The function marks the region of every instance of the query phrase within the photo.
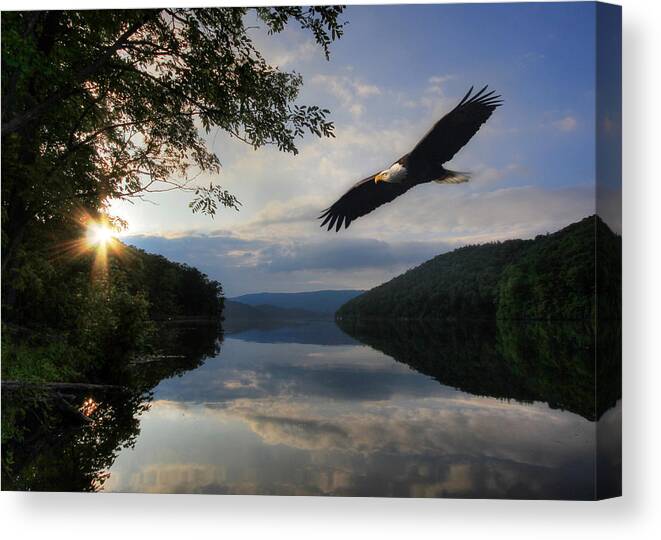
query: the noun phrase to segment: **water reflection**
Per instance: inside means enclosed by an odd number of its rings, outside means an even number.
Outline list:
[[[354,345],[360,343],[340,329],[333,320],[295,321],[276,321],[272,320],[262,321],[256,321],[252,324],[248,320],[228,321],[224,331],[233,338],[251,342],[264,343],[294,343],[320,345]]]
[[[272,400],[250,400],[218,405],[158,401],[143,423],[143,437],[135,452],[119,455],[106,488],[119,491],[389,496],[459,496],[591,498],[592,494],[593,431],[587,422],[538,407],[516,407],[505,412],[495,400],[469,399],[459,395],[445,398],[429,398],[415,404],[403,397],[385,405],[370,401],[349,407],[342,403],[334,407],[311,400],[290,405]]]
[[[595,378],[580,379],[591,352],[581,349],[590,337],[577,334],[491,328],[435,332],[428,326],[345,328],[365,345],[314,343],[314,324],[309,324],[302,341],[300,329],[278,329],[277,343],[269,343],[264,328],[227,336],[222,355],[176,381],[166,381],[157,387],[152,411],[143,417],[142,437],[134,452],[119,455],[106,489],[120,491],[349,495],[553,498],[594,498],[595,412],[585,397]],[[528,347],[542,338],[549,355]],[[557,410],[542,403],[545,391]],[[579,362],[579,366],[567,374],[565,367]],[[559,357],[553,363],[550,351]],[[569,381],[573,388],[561,389]]]
[[[109,491],[152,492],[427,497],[473,497],[588,499],[617,492],[621,462],[617,440],[619,396],[615,383],[596,409],[589,395],[594,396],[594,350],[591,331],[582,327],[501,325],[477,325],[440,328],[428,325],[361,325],[342,323],[344,335],[324,321],[274,328],[244,328],[226,336],[219,354],[217,341],[206,339],[207,347],[191,342],[172,346],[182,352],[196,350],[175,372],[152,372],[146,364],[136,376],[146,389],[165,376],[150,394],[149,410],[143,398],[120,421],[131,428],[101,449],[79,438],[73,448],[87,446],[87,453],[104,453],[107,461],[87,465],[79,457],[73,462],[95,473],[71,485],[55,473],[48,483],[33,483],[28,487],[83,490],[87,484]],[[598,374],[602,377],[619,364],[617,356],[600,359]],[[52,465],[71,456],[64,450],[51,454]],[[42,475],[34,460],[30,473],[33,478]],[[605,475],[598,486],[594,478],[595,467]],[[75,476],[76,464],[67,473]]]
[[[139,432],[139,415],[149,407],[143,395],[113,391],[106,392],[96,391],[93,399],[87,394],[67,395],[67,401],[83,407],[91,398],[96,406],[90,417],[94,419],[92,424],[83,426],[57,407],[49,395],[31,391],[22,396],[2,394],[3,431],[10,429],[12,437],[3,440],[2,490],[35,491],[96,491],[102,488],[109,475],[108,470],[121,449],[133,447]]]
[[[447,324],[417,321],[400,322],[380,321],[337,321],[347,334],[445,384],[473,394],[518,400],[522,402],[545,401],[550,407],[571,411],[593,421],[615,405],[620,398],[621,388],[621,327],[619,323],[606,321],[600,324],[599,340],[595,340],[595,332],[592,326],[579,321],[565,322],[532,322],[526,323],[506,321]],[[599,381],[598,403],[595,403],[595,389]]]
[[[162,352],[171,357],[166,360],[128,366],[113,370],[113,381],[119,388],[84,390],[67,389],[63,396],[32,388],[23,390],[2,393],[2,489],[22,491],[100,491],[109,477],[109,469],[121,451],[132,448],[140,434],[140,416],[150,408],[153,387],[163,380],[178,376],[201,365],[205,359],[219,353],[222,334],[216,325],[165,325],[158,329],[158,339]],[[71,412],[77,409],[93,420],[88,424],[84,423]]]

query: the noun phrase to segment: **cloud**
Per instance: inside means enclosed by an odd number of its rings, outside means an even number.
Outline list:
[[[432,76],[427,79],[427,84],[422,86],[421,91],[414,96],[407,94],[397,94],[395,99],[404,107],[410,109],[420,109],[424,111],[425,116],[434,118],[436,119],[450,110],[453,101],[457,102],[463,96],[447,96],[446,83],[457,78],[452,74],[446,75],[436,75]]]
[[[511,403],[504,406],[495,399],[469,397],[460,393],[449,397],[420,400],[410,407],[393,406],[384,410],[381,401],[367,402],[345,414],[336,414],[330,419],[309,402],[282,403],[278,400],[240,400],[222,409],[222,414],[240,417],[250,424],[251,429],[271,445],[282,444],[308,450],[342,450],[372,454],[383,452],[412,456],[421,455],[480,455],[480,449],[488,449],[489,456],[501,459],[550,467],[565,461],[569,455],[580,450],[588,452],[594,435],[593,424],[574,415],[553,411],[544,406],[533,407]],[[538,441],[561,440],[562,433],[573,429],[574,439],[563,448],[545,448]],[[511,437],[511,425],[516,425],[516,437]]]
[[[451,247],[447,244],[427,242],[399,242],[391,243],[380,240],[365,238],[332,238],[325,242],[292,243],[288,248],[272,253],[272,257],[267,266],[269,270],[278,272],[298,270],[325,269],[344,270],[378,268],[390,268],[418,264],[439,253],[447,250]]]
[[[311,83],[324,89],[339,99],[343,107],[351,113],[354,118],[361,116],[365,110],[365,99],[369,97],[380,95],[382,91],[378,86],[366,83],[353,77],[344,75],[328,75],[318,74],[311,79]]]
[[[377,86],[358,82],[354,82],[353,85],[356,92],[358,96],[362,97],[366,97],[374,95],[381,95],[381,90]]]
[[[300,44],[293,46],[285,47],[281,45],[276,41],[272,42],[269,47],[263,49],[267,61],[270,65],[277,66],[281,68],[285,68],[300,63],[301,61],[308,60],[317,54],[321,54],[321,49],[316,45],[314,41],[310,39]]]
[[[456,393],[445,397],[429,397],[412,401],[366,401],[348,407],[345,401],[316,400],[313,396],[237,399],[221,404],[154,402],[149,415],[142,418],[141,441],[129,458],[116,460],[106,487],[113,491],[250,493],[322,493],[340,495],[396,494],[414,496],[445,496],[460,495],[545,497],[576,492],[576,487],[590,488],[594,445],[594,425],[578,416],[552,410],[543,405],[521,405]],[[563,484],[558,478],[572,479]],[[183,413],[187,422],[179,421]],[[190,440],[197,442],[191,449]]]
[[[471,181],[472,186],[492,186],[505,180],[517,177],[528,173],[527,168],[518,163],[511,163],[502,168],[481,165],[476,167],[471,168],[472,172]]]
[[[408,238],[415,238],[420,242],[430,241],[447,243],[453,246],[516,238],[529,238],[541,233],[552,232],[594,213],[594,187],[589,184],[574,187],[550,189],[534,185],[503,187],[481,191],[485,187],[479,184],[474,187],[469,183],[456,186],[430,184],[417,187],[397,199],[397,203],[383,206],[372,213],[369,218],[352,223],[353,234],[369,237],[385,239],[391,242],[404,241]],[[506,167],[504,171],[492,172],[486,175],[496,179],[508,174]]]
[[[206,233],[190,233],[171,238],[153,235],[127,237],[125,241],[151,252],[160,253],[169,258],[196,266],[215,279],[220,280],[229,295],[266,290],[277,291],[314,290],[328,288],[371,288],[436,255],[463,245],[515,238],[529,238],[541,233],[552,232],[595,212],[593,185],[551,189],[531,185],[499,187],[501,181],[521,173],[522,167],[514,163],[500,168],[477,168],[473,182],[459,186],[424,185],[398,198],[397,204],[385,205],[338,233],[321,230],[316,219],[321,208],[336,195],[302,196],[289,202],[273,201],[264,206],[252,219],[232,229],[220,229]]]
[[[299,71],[304,78],[300,101],[329,108],[336,127],[334,140],[309,136],[297,141],[298,155],[283,154],[270,145],[256,151],[223,133],[206,136],[211,148],[218,154],[224,166],[219,176],[203,175],[199,181],[213,181],[237,196],[243,205],[239,213],[222,210],[213,221],[204,216],[190,214],[187,204],[191,194],[166,192],[153,197],[161,206],[137,204],[125,213],[133,231],[150,232],[150,236],[130,239],[174,259],[198,266],[222,283],[230,295],[267,289],[285,291],[374,286],[427,257],[462,244],[522,237],[555,230],[594,212],[594,177],[590,151],[593,134],[583,128],[593,111],[593,81],[588,76],[572,78],[572,92],[555,92],[546,79],[556,60],[562,71],[566,62],[558,50],[537,50],[527,38],[502,54],[463,33],[468,49],[456,58],[438,54],[439,47],[428,48],[403,78],[400,71],[368,55],[352,52],[367,34],[348,32],[333,48],[333,60],[328,64],[308,32],[291,25],[278,35],[268,35],[263,25],[251,32],[269,62]],[[473,172],[472,182],[458,186],[421,186],[353,223],[349,229],[336,234],[319,230],[317,216],[357,181],[385,167],[410,150],[433,123],[455,105],[473,82],[482,77],[506,97],[506,102],[447,166]],[[617,110],[606,119],[596,119],[601,132],[612,133],[619,129]],[[397,39],[371,50],[383,52],[383,46],[406,56]],[[467,68],[464,56],[481,61],[485,69]],[[432,31],[428,38],[450,39],[449,35]],[[555,173],[547,167],[551,155],[558,168]],[[157,236],[178,236],[181,240],[164,241]],[[588,67],[594,58],[581,56]],[[617,210],[617,196],[608,207]],[[529,69],[521,69],[520,62],[531,64]]]
[[[552,126],[557,129],[563,132],[570,132],[575,131],[578,125],[577,119],[574,116],[568,115],[552,122]]]
[[[173,260],[194,265],[213,278],[221,281],[227,293],[231,295],[264,290],[313,290],[321,288],[363,288],[375,285],[450,248],[449,244],[438,242],[388,242],[369,238],[335,237],[322,241],[295,237],[268,241],[215,233],[211,235],[193,235],[175,238],[151,236],[138,236],[126,238],[126,242],[151,252],[160,253]]]
[[[258,229],[271,225],[294,223],[302,221],[312,221],[320,214],[320,210],[326,201],[320,196],[310,195],[293,198],[287,201],[273,201],[269,202],[255,214],[255,217],[242,228],[247,231]]]
[[[268,444],[286,444],[290,446],[308,449],[322,449],[334,447],[342,447],[352,444],[348,434],[341,426],[336,423],[319,419],[313,419],[285,417],[264,414],[250,415],[246,419],[254,432],[259,434]]]
[[[613,232],[622,235],[622,193],[621,189],[612,187],[603,183],[596,189],[596,199],[597,213],[611,229]]]
[[[433,76],[428,79],[428,85],[425,91],[427,92],[439,94],[441,95],[444,94],[445,87],[445,83],[456,78],[456,75],[439,75]]]

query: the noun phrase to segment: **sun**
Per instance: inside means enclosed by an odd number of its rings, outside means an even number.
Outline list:
[[[110,264],[110,257],[123,258],[127,253],[122,242],[117,238],[120,234],[118,229],[112,226],[110,220],[104,216],[94,219],[85,215],[82,219],[84,226],[84,235],[74,243],[78,254],[82,254],[91,252],[94,253],[94,259],[92,273],[94,278],[101,278],[105,279],[109,276]]]
[[[116,234],[111,228],[104,224],[100,223],[92,223],[88,225],[87,230],[86,238],[89,245],[92,246],[104,247],[113,241],[116,235]]]

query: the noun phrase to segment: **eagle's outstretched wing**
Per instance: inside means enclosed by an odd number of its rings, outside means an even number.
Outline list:
[[[473,86],[456,107],[437,122],[427,134],[421,139],[410,153],[401,158],[398,162],[407,169],[406,181],[401,183],[385,182],[375,182],[373,175],[358,182],[329,208],[324,211],[320,217],[323,221],[321,225],[339,231],[343,224],[346,228],[354,220],[369,213],[378,207],[393,200],[417,184],[431,181],[430,172],[438,171],[442,164],[450,160],[475,134],[502,102],[499,95],[494,95],[493,91],[486,93],[487,85],[472,96]]]
[[[422,138],[408,155],[408,165],[413,170],[430,162],[442,164],[448,161],[472,138],[482,125],[502,102],[499,95],[493,95],[494,91],[486,93],[487,85],[471,97],[473,86],[457,106],[437,122],[426,135]]]
[[[337,232],[343,226],[348,227],[351,222],[357,218],[367,214],[383,204],[388,203],[407,191],[413,185],[404,183],[375,182],[373,175],[358,182],[341,197],[330,207],[324,211],[320,217],[323,221],[321,227],[328,225],[328,231],[335,227]]]

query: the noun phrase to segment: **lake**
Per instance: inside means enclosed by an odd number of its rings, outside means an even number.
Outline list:
[[[11,446],[16,458],[15,473],[3,472],[3,488],[69,491],[419,497],[594,499],[596,495],[615,494],[620,488],[621,459],[619,373],[620,357],[605,344],[595,370],[592,332],[578,324],[488,324],[448,325],[413,323],[362,323],[322,321],[268,323],[244,321],[227,326],[223,335],[193,326],[165,331],[172,338],[166,347],[174,358],[135,366],[133,377],[141,391],[124,396],[111,392],[82,396],[95,423],[59,434],[43,434],[30,443]],[[596,379],[606,372],[615,382],[594,398]]]

